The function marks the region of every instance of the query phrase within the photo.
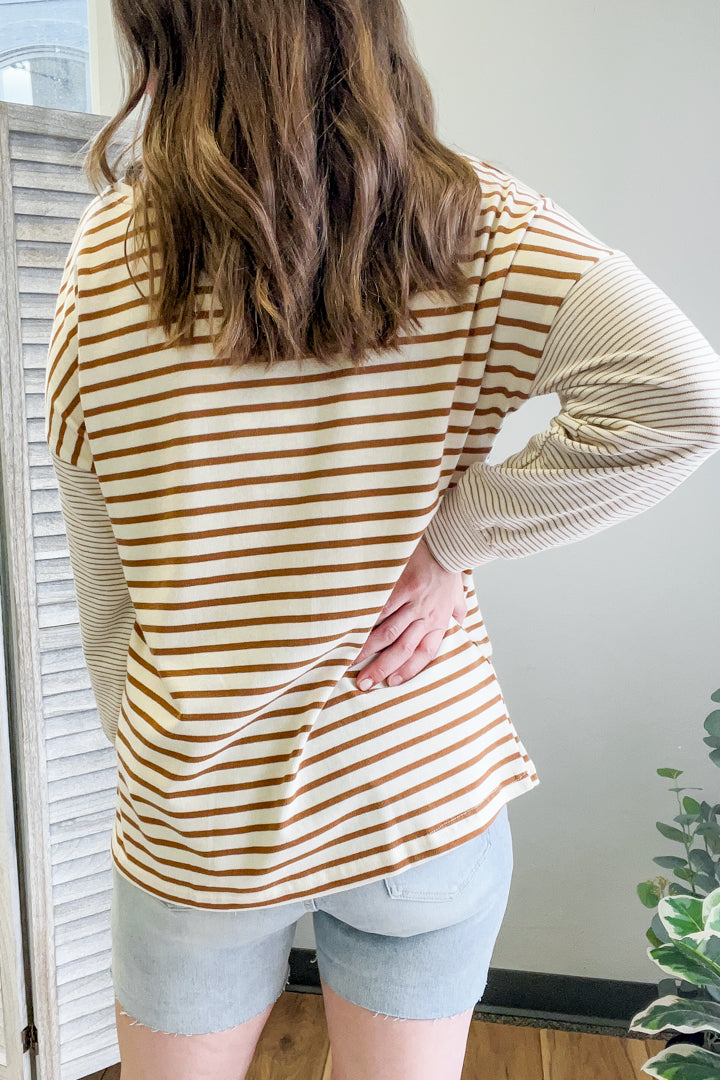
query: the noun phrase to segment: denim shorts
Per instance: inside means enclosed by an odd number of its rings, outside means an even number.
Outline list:
[[[281,995],[290,977],[289,960],[297,921],[310,910],[313,914],[318,970],[324,981],[341,997],[374,1013],[405,1019],[436,1019],[457,1015],[475,1006],[485,991],[490,961],[507,905],[513,866],[512,839],[505,805],[489,827],[479,835],[449,851],[417,863],[398,874],[316,898],[249,910],[211,911],[163,901],[134,885],[113,867],[112,922],[112,972],[115,995],[124,1013],[155,1031],[189,1035],[227,1030],[261,1013]]]

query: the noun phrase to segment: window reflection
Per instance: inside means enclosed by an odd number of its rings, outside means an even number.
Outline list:
[[[0,99],[30,105],[81,112],[91,112],[87,0],[0,0]]]

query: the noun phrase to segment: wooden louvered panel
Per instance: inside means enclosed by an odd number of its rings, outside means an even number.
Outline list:
[[[33,974],[33,998],[40,1045],[38,1080],[75,1080],[118,1061],[111,970],[110,907],[112,885],[110,847],[117,777],[115,750],[103,735],[82,653],[76,601],[55,476],[45,439],[44,402],[45,364],[62,270],[80,218],[94,194],[81,171],[85,148],[104,121],[98,117],[0,103],[3,179],[6,192],[3,226],[6,248],[12,252],[8,287],[13,299],[6,361],[2,371],[4,409],[10,413],[3,434],[3,467],[11,470],[10,511],[17,522],[10,565],[15,590],[14,611],[21,640],[16,661],[25,688],[20,721],[24,728],[24,770],[29,776],[25,827],[29,836],[27,862],[31,873],[30,924],[37,969]]]
[[[16,846],[14,832],[14,805],[10,747],[15,741],[10,729],[10,719],[7,708],[7,694],[4,665],[0,664],[0,1080],[14,1080],[30,1076],[28,1055],[23,1055],[21,1033],[27,1022],[19,889]],[[0,653],[3,649],[3,611],[0,607]],[[5,545],[0,543],[0,554]]]

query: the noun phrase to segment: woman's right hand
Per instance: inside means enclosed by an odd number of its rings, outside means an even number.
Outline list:
[[[467,614],[467,606],[461,573],[448,571],[435,560],[422,537],[355,661],[357,664],[374,653],[378,655],[357,675],[357,686],[363,691],[388,679],[388,685],[396,685],[414,677],[436,657],[452,617],[461,625]],[[365,687],[368,678],[372,683]]]

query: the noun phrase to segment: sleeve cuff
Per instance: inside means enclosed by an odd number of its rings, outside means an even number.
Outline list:
[[[452,572],[470,571],[495,559],[488,543],[484,542],[471,518],[461,510],[459,489],[456,487],[444,494],[439,507],[424,534],[427,545],[436,561],[445,569]]]

